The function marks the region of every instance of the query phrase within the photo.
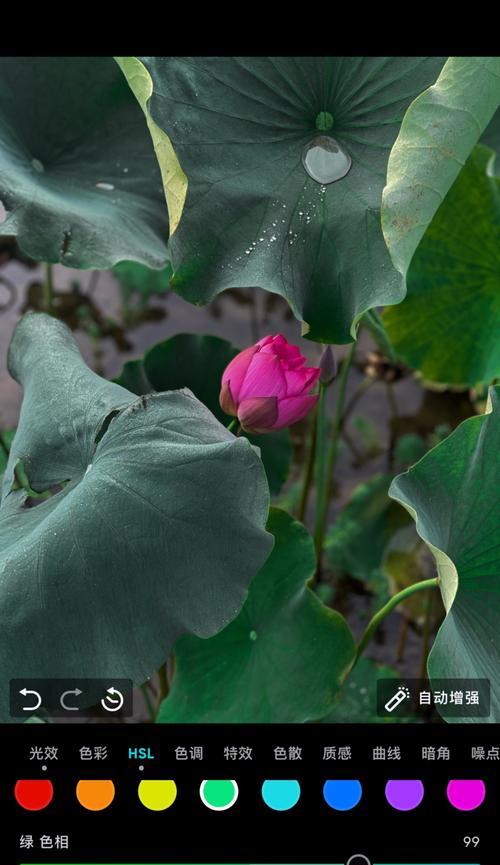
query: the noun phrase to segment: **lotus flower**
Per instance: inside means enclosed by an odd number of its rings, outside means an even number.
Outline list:
[[[310,394],[311,390],[318,380],[320,373],[319,367],[304,367],[306,360],[298,347],[289,343],[282,334],[276,336],[268,335],[249,348],[242,351],[227,365],[222,377],[222,385],[219,399],[222,409],[228,414],[238,418],[242,428],[247,432],[264,433],[282,429],[304,418],[317,402],[318,394]]]

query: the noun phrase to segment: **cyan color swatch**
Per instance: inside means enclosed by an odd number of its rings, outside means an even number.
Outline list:
[[[294,807],[299,800],[301,792],[298,780],[265,780],[262,786],[262,797],[266,805],[273,810],[278,811],[285,811]]]

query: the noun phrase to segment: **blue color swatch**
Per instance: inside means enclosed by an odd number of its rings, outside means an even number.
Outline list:
[[[339,811],[347,811],[352,809],[357,806],[361,799],[362,795],[362,786],[359,780],[327,780],[324,785],[323,790],[323,795],[326,802],[332,809]]]
[[[262,786],[262,797],[266,805],[273,810],[278,811],[285,811],[294,807],[299,800],[301,792],[298,780],[265,780]]]

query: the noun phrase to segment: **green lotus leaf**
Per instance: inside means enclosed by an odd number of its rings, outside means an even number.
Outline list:
[[[0,225],[0,234],[15,235],[22,251],[34,259],[60,263],[77,268],[107,268],[121,260],[134,260],[155,268],[162,268],[167,261],[168,218],[160,171],[144,115],[113,58],[98,57],[30,58],[7,57],[0,60],[0,199],[8,215]]]
[[[500,374],[500,343],[498,339],[500,328],[500,179],[491,174],[495,154],[483,145],[477,144],[430,225],[413,259],[408,275],[408,295],[400,306],[386,309],[383,318],[390,337],[399,355],[407,364],[420,371],[427,381],[472,386],[480,382],[489,383]]]
[[[460,722],[487,720],[498,723],[500,719],[500,635],[498,624],[500,609],[500,533],[498,513],[500,426],[500,387],[490,388],[486,414],[466,420],[448,437],[424,456],[416,466],[394,479],[389,494],[406,507],[416,521],[416,530],[429,547],[436,560],[442,594],[447,614],[437,636],[429,657],[428,670],[431,678],[488,678],[491,684],[491,713],[488,719],[458,718]]]
[[[122,261],[114,266],[113,273],[118,281],[123,298],[127,303],[135,295],[139,297],[142,306],[146,306],[150,298],[156,295],[165,295],[169,287],[169,282],[172,272],[170,263],[160,270],[155,270],[133,261]]]
[[[387,245],[396,268],[405,277],[415,252],[426,230],[475,145],[492,119],[500,104],[500,57],[452,57],[445,64],[436,82],[413,101],[406,114],[390,156],[387,171],[387,184],[384,190],[382,206],[382,225]]]
[[[274,551],[251,584],[247,600],[238,618],[216,636],[207,641],[186,635],[176,644],[176,673],[171,692],[160,708],[159,721],[165,723],[198,722],[272,722],[276,723],[301,722],[322,717],[332,709],[342,680],[354,658],[354,640],[346,622],[340,614],[324,606],[306,584],[315,572],[315,555],[312,539],[304,526],[282,511],[272,507],[268,527],[275,539]]]
[[[214,336],[191,334],[179,334],[156,345],[147,351],[143,359],[126,362],[117,382],[138,394],[146,394],[153,390],[160,391],[188,387],[203,404],[226,426],[233,419],[222,411],[219,401],[222,373],[230,361],[237,355],[239,350],[226,340]],[[292,456],[290,434],[287,428],[279,431],[262,435],[247,435],[250,442],[260,448],[262,460],[266,470],[271,493],[279,492],[288,474]]]
[[[161,172],[164,190],[168,205],[170,228],[172,233],[176,230],[184,205],[187,187],[187,180],[178,162],[170,140],[166,134],[156,125],[149,112],[148,105],[152,92],[152,81],[147,71],[139,60],[133,57],[115,57],[116,61],[124,74],[144,114],[151,136]]]
[[[413,585],[434,576],[434,561],[426,545],[416,532],[414,522],[412,522],[398,530],[391,539],[384,553],[383,570],[391,597]],[[398,611],[421,628],[426,627],[425,622],[427,618],[431,634],[437,629],[443,620],[443,610],[439,596],[433,586],[426,591],[416,592],[399,604]]]
[[[403,509],[387,496],[392,476],[385,474],[377,474],[368,481],[361,484],[355,489],[350,500],[340,512],[328,533],[325,542],[325,550],[328,562],[336,571],[343,571],[363,581],[370,582],[381,567],[383,562],[384,552],[391,538],[400,527],[411,521],[408,515]]]
[[[500,109],[498,109],[487,127],[480,140],[482,144],[486,145],[498,153],[500,150]]]
[[[443,58],[362,58],[348,57],[288,58],[142,57],[141,79],[150,76],[148,116],[168,137],[188,181],[187,197],[180,223],[168,244],[174,271],[171,287],[192,303],[206,303],[226,288],[256,286],[284,296],[312,340],[343,343],[353,339],[359,318],[372,307],[400,302],[405,294],[403,280],[392,265],[381,231],[380,208],[388,158],[405,112],[413,98],[435,81],[443,64]],[[334,140],[308,154],[314,176],[328,180],[322,162],[350,167],[344,178],[324,184],[312,178],[303,165],[304,151],[321,135]],[[168,152],[163,150],[162,170],[177,173]],[[330,149],[339,145],[344,154]]]
[[[417,432],[410,432],[402,435],[397,439],[394,448],[394,462],[401,468],[406,468],[415,463],[422,458],[429,448],[425,438]]]
[[[125,677],[141,683],[164,661],[175,640],[186,631],[208,638],[224,627],[240,612],[250,581],[269,555],[273,538],[265,530],[269,501],[268,488],[260,459],[246,440],[233,437],[188,390],[156,394],[141,398],[93,373],[85,364],[68,327],[47,315],[32,313],[20,320],[9,349],[9,370],[24,387],[23,407],[4,476],[0,515],[0,655],[5,683],[16,677]],[[0,694],[0,717],[7,717],[7,684]],[[18,484],[20,468],[29,481],[31,495]],[[44,491],[54,492],[49,498],[36,498]]]

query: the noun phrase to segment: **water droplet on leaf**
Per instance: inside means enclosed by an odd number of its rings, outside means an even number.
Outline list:
[[[43,173],[45,169],[43,163],[39,160],[37,158],[33,158],[31,162],[33,168],[39,173]]]
[[[255,641],[256,641],[258,636],[256,631],[255,630],[251,630],[249,634],[249,636],[250,640]]]
[[[113,184],[106,182],[97,182],[96,185],[97,188],[108,191],[112,191],[115,188]]]
[[[342,149],[341,145],[334,139],[328,136],[318,136],[304,148],[302,159],[303,165],[309,176],[321,185],[328,184],[341,179],[346,176],[352,164],[351,156]]]

